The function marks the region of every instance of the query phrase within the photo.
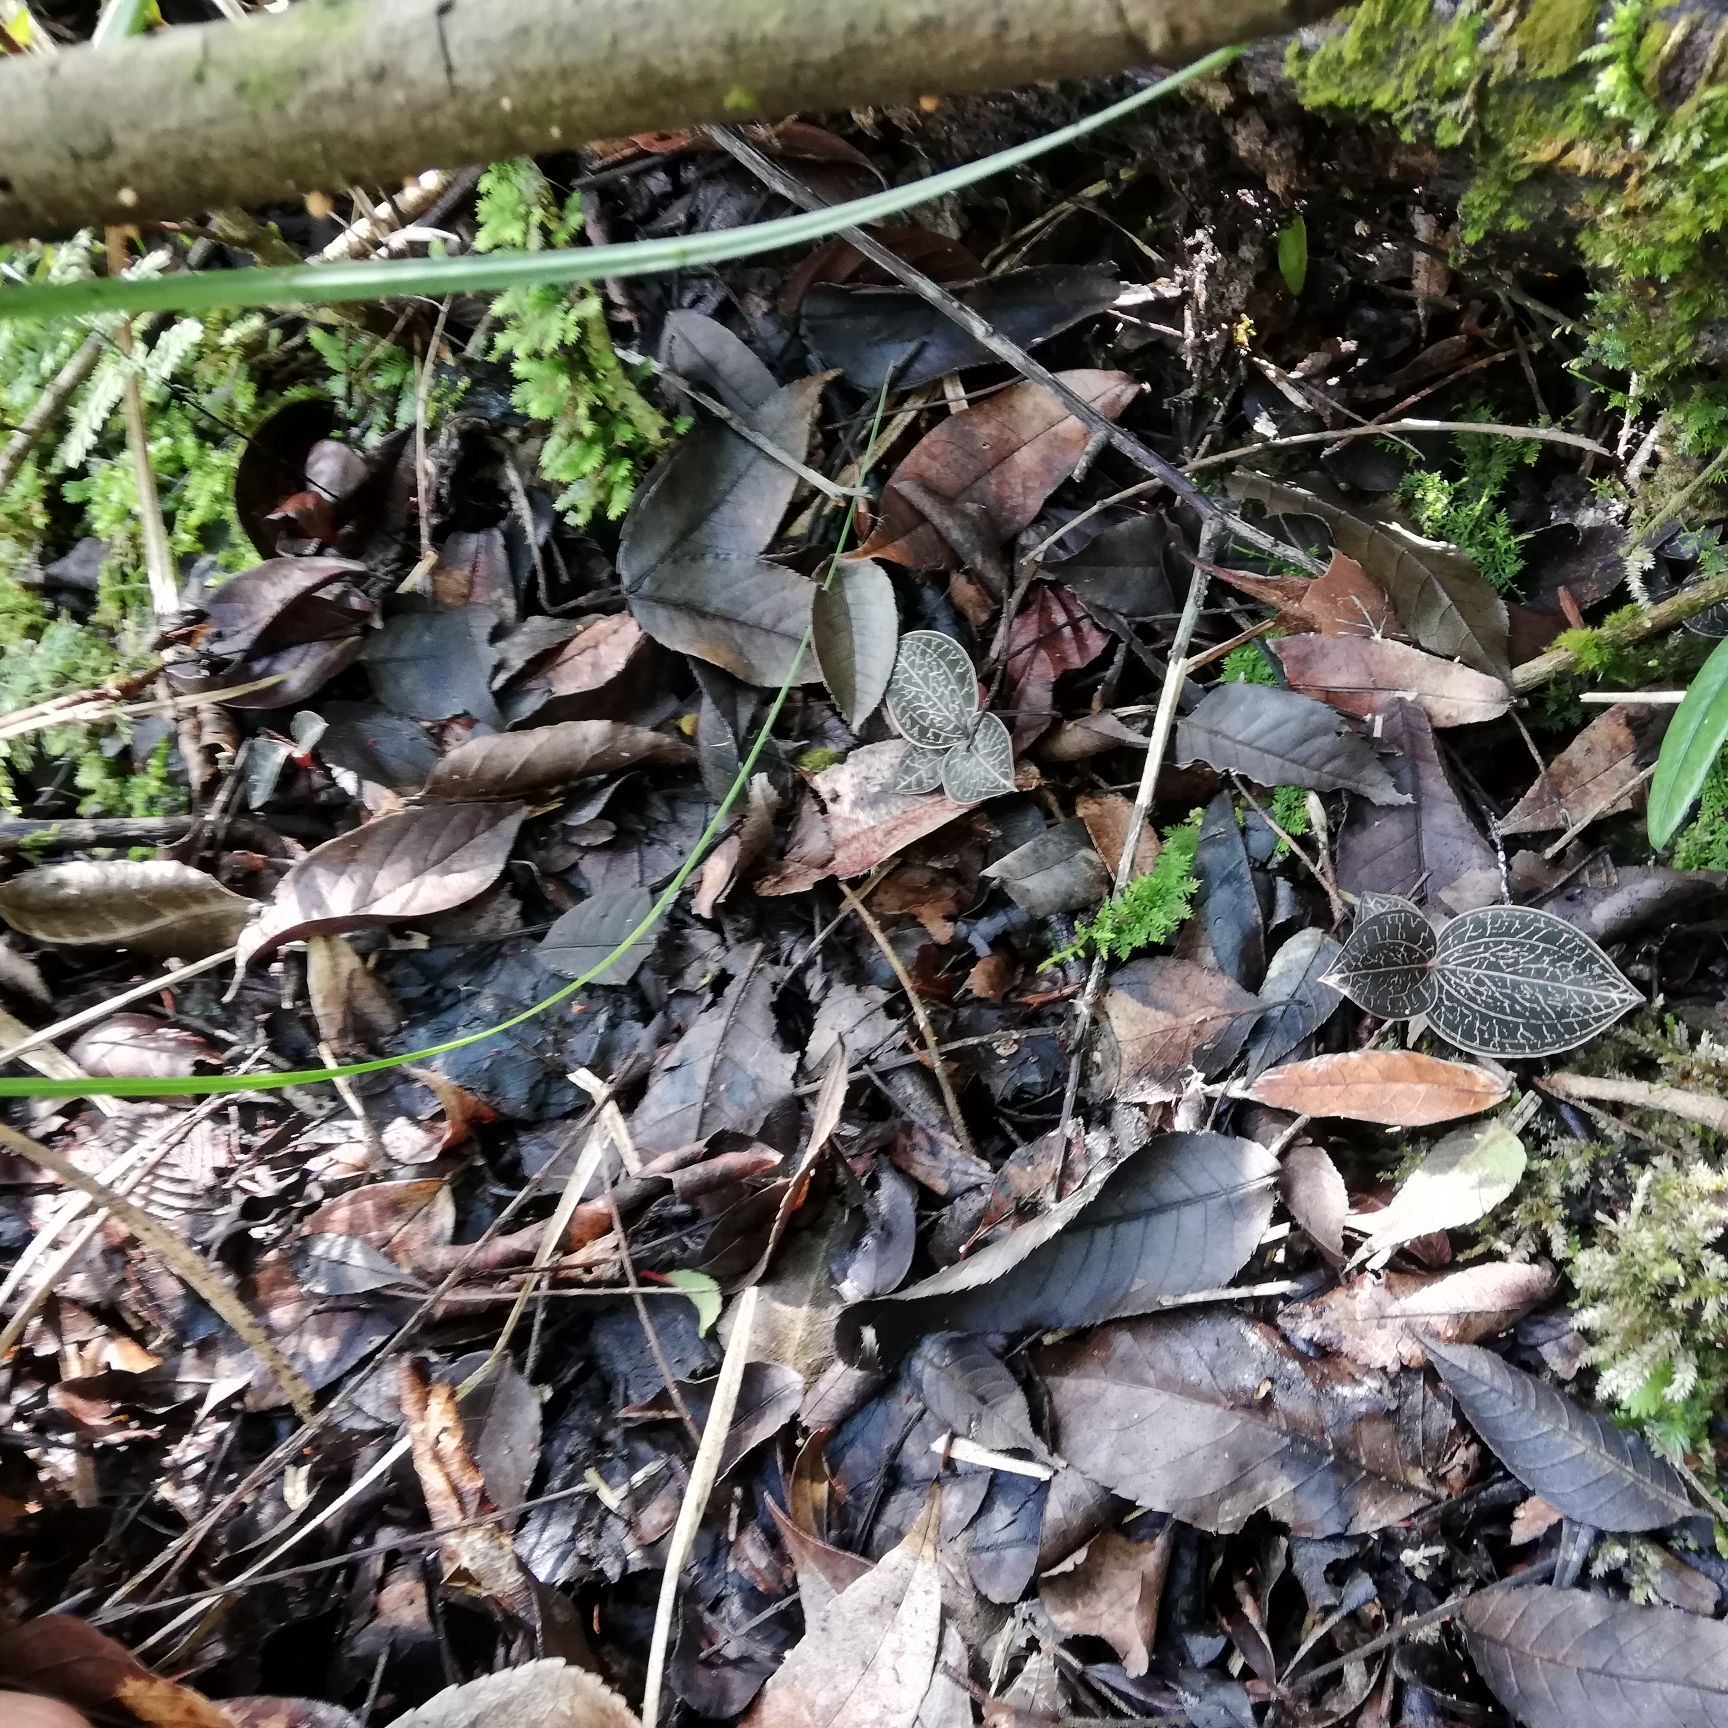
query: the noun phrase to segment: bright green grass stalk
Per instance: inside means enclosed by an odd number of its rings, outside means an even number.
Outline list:
[[[148,279],[98,279],[0,289],[0,319],[68,317],[103,312],[198,312],[214,308],[283,307],[421,295],[441,296],[659,273],[728,261],[827,238],[845,227],[875,222],[985,180],[1089,134],[1226,65],[1243,51],[1229,46],[1084,119],[970,164],[822,210],[686,238],[669,238],[602,246],[436,258],[373,261],[172,275]]]

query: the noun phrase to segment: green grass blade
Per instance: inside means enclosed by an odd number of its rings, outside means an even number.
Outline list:
[[[827,238],[846,226],[875,222],[978,183],[1095,131],[1228,64],[1243,50],[1229,46],[1084,119],[975,162],[825,209],[709,234],[582,248],[490,253],[452,258],[404,259],[183,274],[142,280],[92,279],[0,289],[0,319],[48,319],[108,312],[198,312],[247,307],[277,308],[367,300],[489,292],[539,284],[602,280],[716,264]]]
[[[1652,845],[1660,851],[1672,839],[1699,794],[1728,737],[1728,642],[1727,638],[1714,649],[1691,683],[1664,737],[1650,789],[1647,808],[1647,833]]]

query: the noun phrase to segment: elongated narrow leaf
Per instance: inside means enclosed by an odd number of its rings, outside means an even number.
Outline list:
[[[505,797],[530,798],[582,778],[610,774],[647,765],[689,762],[692,750],[682,739],[611,720],[570,721],[513,732],[471,738],[457,746],[433,768],[423,794],[430,800],[464,800]]]
[[[1385,895],[1376,901],[1377,909],[1357,921],[1328,980],[1355,1004],[1383,1018],[1400,1019],[1428,1011],[1436,994],[1430,970],[1438,945],[1434,930],[1424,914],[1412,904]]]
[[[1271,1218],[1277,1164],[1264,1147],[1212,1132],[1161,1136],[1101,1178],[1095,1178],[1041,1218],[892,1297],[857,1305],[843,1318],[843,1332],[855,1340],[868,1323],[891,1354],[931,1330],[970,1332],[1085,1325],[1150,1310],[1169,1298],[1225,1285],[1245,1263]]]
[[[1641,1531],[1659,1528],[1691,1515],[1696,1510],[1678,1473],[1653,1454],[1642,1439],[1477,1345],[1443,1342],[1428,1335],[1422,1339],[1424,1349],[1481,1439],[1519,1482],[1570,1518],[1609,1531]]]
[[[1596,943],[1570,923],[1552,913],[1529,907],[1491,906],[1459,915],[1440,934],[1434,962],[1434,999],[1426,1011],[1436,1033],[1461,1049],[1490,1056],[1535,1057],[1567,1051],[1594,1037],[1643,1000]]]
[[[1294,785],[1320,791],[1345,790],[1357,792],[1376,804],[1407,803],[1369,744],[1346,730],[1338,714],[1324,705],[1290,691],[1251,684],[1228,684],[1215,687],[1179,725],[1175,759],[1183,764],[1199,760],[1222,772],[1236,772],[1263,786]]]
[[[898,615],[892,583],[880,566],[866,559],[840,564],[814,596],[812,616],[813,645],[822,675],[849,726],[856,731],[884,697],[895,663],[898,634]]]
[[[1663,739],[1649,793],[1646,822],[1650,843],[1658,849],[1667,846],[1695,802],[1728,737],[1728,642],[1727,638],[1714,649],[1692,681]]]
[[[1585,1591],[1544,1585],[1481,1594],[1464,1602],[1459,1615],[1473,1660],[1497,1699],[1528,1728],[1728,1728],[1728,1625],[1676,1609],[1619,1603]]]
[[[38,940],[66,944],[101,944],[153,954],[200,957],[234,942],[254,910],[253,904],[194,867],[170,860],[81,860],[29,869],[0,886],[0,914],[12,927]]]
[[[1414,701],[1437,729],[1489,721],[1510,709],[1513,694],[1504,680],[1388,639],[1328,637],[1304,633],[1280,639],[1271,645],[1293,689],[1316,697],[1345,712],[1366,718],[1379,713],[1395,697]]]
[[[1110,1326],[1040,1353],[1034,1361],[1047,1386],[1055,1417],[1054,1449],[1087,1476],[1136,1502],[1212,1531],[1233,1531],[1262,1508],[1301,1536],[1359,1534],[1396,1522],[1449,1490],[1443,1474],[1453,1436],[1450,1415],[1413,1373],[1383,1378],[1335,1358],[1305,1359],[1271,1328],[1231,1311],[1189,1311]]]
[[[1322,930],[1300,931],[1281,946],[1268,968],[1259,996],[1266,1009],[1251,1034],[1247,1050],[1247,1072],[1252,1076],[1281,1060],[1326,1022],[1340,1003],[1340,993],[1327,977],[1343,953],[1337,941]]]
[[[1259,1102],[1299,1113],[1403,1127],[1426,1126],[1478,1113],[1501,1101],[1509,1088],[1508,1078],[1477,1067],[1454,1063],[1410,1051],[1366,1050],[1326,1056],[1273,1068],[1257,1078],[1246,1091]]]

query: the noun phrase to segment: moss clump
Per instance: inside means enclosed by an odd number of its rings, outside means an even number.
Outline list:
[[[1707,451],[1728,427],[1728,391],[1711,372],[1728,347],[1728,92],[1719,82],[1724,41],[1700,42],[1704,13],[1677,23],[1658,0],[1620,0],[1601,22],[1583,0],[1530,0],[1510,24],[1503,5],[1464,0],[1445,17],[1425,0],[1364,0],[1345,29],[1309,53],[1293,51],[1291,72],[1307,104],[1386,118],[1407,138],[1474,150],[1475,174],[1459,205],[1461,238],[1470,245],[1495,232],[1516,232],[1557,207],[1567,211],[1580,255],[1598,274],[1587,358],[1637,375],[1643,392],[1661,394],[1681,449]],[[1684,54],[1702,53],[1702,71],[1688,70],[1689,94],[1671,103],[1662,85]]]
[[[1701,792],[1696,815],[1676,839],[1674,850],[1674,867],[1685,870],[1728,871],[1728,761],[1720,757],[1709,773]]]
[[[1190,912],[1199,884],[1193,873],[1203,812],[1195,809],[1185,821],[1167,830],[1153,869],[1132,880],[1123,891],[1102,906],[1092,920],[1078,923],[1075,942],[1045,964],[1093,954],[1124,961],[1145,948],[1169,940],[1180,928]]]
[[[1534,464],[1542,451],[1539,441],[1460,433],[1451,440],[1454,458],[1443,467],[1418,470],[1406,476],[1401,492],[1419,528],[1430,538],[1454,544],[1471,557],[1484,577],[1504,595],[1520,592],[1524,557],[1522,541],[1503,503],[1516,469]],[[1457,418],[1488,420],[1494,416],[1480,405],[1461,409]]]

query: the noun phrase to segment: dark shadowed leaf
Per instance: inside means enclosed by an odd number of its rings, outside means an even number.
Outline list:
[[[570,721],[517,732],[472,738],[459,745],[437,763],[427,782],[424,796],[442,801],[509,797],[532,798],[578,779],[654,764],[690,762],[693,752],[683,740],[647,729],[611,721]]]
[[[1596,944],[1573,925],[1551,913],[1530,907],[1491,906],[1460,914],[1441,931],[1434,966],[1435,998],[1427,1013],[1436,1033],[1461,1049],[1490,1056],[1535,1057],[1570,1050],[1599,1034],[1644,999]]]
[[[1316,517],[1330,527],[1334,549],[1355,560],[1387,596],[1414,642],[1433,653],[1500,677],[1507,673],[1508,614],[1504,602],[1466,556],[1453,547],[1423,539],[1396,525],[1370,522],[1329,500],[1256,474],[1237,472],[1229,485],[1234,497],[1261,501],[1272,513]]]
[[[349,632],[358,622],[349,607],[335,604],[321,611],[317,603],[305,604],[323,591],[341,587],[368,573],[365,565],[347,559],[322,557],[314,558],[274,558],[230,577],[203,602],[210,629],[202,644],[211,654],[232,655],[281,648]]]
[[[339,782],[366,801],[366,787],[405,792],[419,789],[438,760],[438,748],[428,732],[413,721],[370,703],[328,702],[321,711],[328,724],[314,746],[316,756],[338,773],[352,778]]]
[[[1175,760],[1184,763],[1202,761],[1221,772],[1235,772],[1263,786],[1294,785],[1320,791],[1347,790],[1358,792],[1375,804],[1407,803],[1368,743],[1346,730],[1340,717],[1325,705],[1287,690],[1245,683],[1217,685],[1178,726]]]
[[[1126,1314],[1146,1312],[1168,1298],[1223,1286],[1245,1264],[1271,1216],[1277,1163],[1254,1142],[1212,1133],[1162,1135],[1101,1177],[1095,1177],[1048,1213],[893,1297],[855,1306],[842,1319],[843,1338],[868,1323],[892,1354],[930,1329],[969,1332],[1089,1325]]]
[[[1422,1236],[1475,1223],[1512,1194],[1523,1177],[1528,1159],[1521,1139],[1500,1121],[1463,1125],[1444,1136],[1424,1157],[1383,1209],[1353,1216],[1350,1223],[1367,1234],[1358,1258],[1414,1240]]]
[[[746,414],[766,403],[778,387],[774,375],[750,347],[715,319],[689,309],[675,309],[667,314],[662,328],[659,358],[667,370],[719,400],[735,413]]]
[[[557,976],[572,979],[583,976],[600,963],[642,923],[652,908],[654,896],[646,886],[599,892],[558,917],[535,951],[540,964]],[[599,985],[622,985],[630,982],[653,946],[654,934],[650,932],[636,941],[589,982]]]
[[[1109,878],[1083,822],[1075,818],[1056,824],[985,868],[983,875],[1000,883],[1016,904],[1039,919],[1059,913],[1094,910],[1109,893]]]
[[[1172,533],[1161,517],[1144,516],[1117,523],[1103,530],[1072,556],[1046,565],[1046,574],[1070,588],[1088,606],[1133,620],[1176,610],[1164,560]]]
[[[1271,1328],[1230,1311],[1195,1311],[1115,1325],[1039,1353],[1035,1360],[1054,1406],[1056,1452],[1087,1476],[1141,1504],[1211,1531],[1233,1531],[1262,1509],[1300,1536],[1357,1534],[1395,1523],[1448,1490],[1443,1476],[1454,1438],[1449,1414],[1412,1374],[1387,1378],[1359,1370],[1337,1358],[1305,1359]]]
[[[927,300],[901,288],[824,286],[811,289],[803,301],[803,329],[822,365],[842,369],[850,384],[873,395],[890,379],[895,390],[914,389],[964,367],[992,362],[995,356]],[[1031,347],[1113,304],[1122,287],[1113,273],[1091,268],[1042,267],[1004,273],[960,290],[957,297],[1022,347]]]
[[[1430,922],[1416,906],[1389,895],[1376,895],[1375,909],[1358,918],[1328,980],[1355,1004],[1382,1018],[1399,1019],[1426,1012],[1435,996],[1432,968],[1439,941]]]
[[[12,927],[37,940],[66,944],[103,944],[152,954],[200,957],[234,943],[254,909],[253,903],[230,891],[204,872],[171,860],[72,861],[28,870],[0,885],[0,914]]]
[[[1506,1097],[1510,1078],[1481,1068],[1445,1061],[1415,1052],[1365,1049],[1278,1066],[1259,1076],[1246,1091],[1259,1102],[1301,1114],[1370,1122],[1395,1127],[1426,1126],[1482,1112]]]
[[[1682,1478],[1637,1436],[1476,1345],[1443,1342],[1430,1334],[1422,1338],[1423,1348],[1477,1434],[1513,1476],[1566,1516],[1603,1530],[1645,1532],[1693,1515],[1695,1508]]]
[[[898,613],[892,584],[879,566],[865,559],[839,565],[814,596],[812,615],[813,644],[819,668],[848,725],[856,731],[884,697],[895,662],[898,637]]]
[[[1363,1366],[1390,1371],[1402,1366],[1421,1367],[1427,1360],[1419,1334],[1426,1333],[1448,1343],[1474,1344],[1507,1329],[1553,1294],[1559,1282],[1553,1270],[1543,1265],[1488,1262],[1440,1275],[1397,1273],[1360,1275],[1317,1298],[1286,1304],[1277,1317],[1278,1328],[1300,1343],[1339,1352]]]
[[[791,1094],[796,1059],[782,1048],[775,1031],[771,1006],[772,979],[759,947],[742,950],[727,961],[734,976],[724,996],[699,1016],[656,1071],[630,1121],[638,1148],[655,1153],[701,1141],[724,1128],[755,1134],[770,1110]]]
[[[1296,635],[1283,638],[1270,645],[1284,668],[1290,687],[1362,718],[1381,712],[1392,698],[1413,700],[1436,728],[1482,723],[1508,711],[1513,695],[1504,680],[1391,640]]]
[[[1025,1392],[1001,1361],[978,1339],[954,1332],[940,1332],[923,1339],[908,1357],[905,1372],[934,1418],[952,1432],[987,1448],[1041,1450],[1032,1427]]]
[[[522,804],[448,804],[431,804],[381,817],[320,846],[293,865],[242,944],[241,965],[248,965],[286,941],[430,915],[462,905],[489,887],[503,868],[526,811]]]
[[[1022,748],[1050,727],[1056,717],[1055,684],[1062,675],[1087,666],[1102,653],[1111,640],[1091,619],[1083,605],[1060,585],[1034,582],[1014,619],[1009,638],[1002,706],[1013,711],[1015,744]]]
[[[387,1288],[402,1288],[415,1282],[403,1269],[361,1237],[343,1234],[323,1233],[302,1235],[293,1242],[289,1251],[291,1264],[302,1287],[314,1296],[347,1297]]]
[[[1051,492],[1071,475],[1090,438],[1089,430],[1040,385],[1020,383],[946,420],[925,436],[895,471],[884,489],[879,523],[860,553],[915,567],[953,568],[962,557],[907,493],[926,492],[954,511],[973,514],[983,535],[1000,543],[1032,521]],[[1139,388],[1125,372],[1082,370],[1059,374],[1063,382],[1108,418],[1121,414]]]
[[[1250,1034],[1246,1054],[1247,1071],[1251,1077],[1284,1058],[1323,1026],[1340,1002],[1340,992],[1326,978],[1343,954],[1340,945],[1322,929],[1301,930],[1283,944],[1267,969],[1259,994],[1264,1011]]]
[[[709,661],[747,682],[773,687],[797,671],[793,682],[809,682],[818,675],[812,655],[799,660],[797,652],[810,621],[815,584],[798,573],[760,557],[727,561],[715,553],[699,563],[666,566],[626,596],[632,613],[644,631],[663,646]]]
[[[1100,1094],[1126,1101],[1150,1101],[1169,1096],[1191,1067],[1210,1078],[1227,1068],[1241,1048],[1261,1007],[1258,997],[1218,971],[1172,957],[1154,956],[1131,961],[1110,974],[1101,1003],[1094,1057],[1095,1084]]]
[[[362,656],[380,702],[387,708],[419,721],[436,722],[466,713],[485,726],[497,726],[500,717],[490,685],[496,654],[489,640],[498,623],[496,614],[482,605],[448,609],[421,602],[398,611],[368,639]]]
[[[1532,788],[1496,825],[1502,835],[1560,830],[1630,811],[1643,800],[1644,769],[1639,759],[1651,729],[1651,709],[1617,705],[1597,716],[1549,763]]]
[[[1212,952],[1220,970],[1249,990],[1257,988],[1265,972],[1264,922],[1253,873],[1231,794],[1223,791],[1208,804],[1201,824],[1193,869],[1201,887],[1201,910]]]
[[[1427,718],[1415,704],[1397,700],[1387,703],[1373,729],[1395,785],[1410,801],[1393,808],[1353,807],[1339,836],[1338,881],[1349,892],[1426,898],[1443,904],[1456,883],[1462,891],[1468,881],[1483,880],[1498,884],[1497,858],[1464,809],[1441,760]]]
[[[1482,1593],[1464,1603],[1459,1613],[1473,1660],[1496,1697],[1527,1728],[1658,1728],[1728,1728],[1728,1626],[1675,1608],[1620,1603],[1585,1591],[1544,1585]]]

